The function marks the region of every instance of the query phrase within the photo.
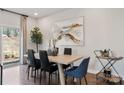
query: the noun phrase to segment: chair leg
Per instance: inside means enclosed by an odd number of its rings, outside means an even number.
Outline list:
[[[81,84],[81,79],[79,79],[80,81],[80,86]]]
[[[36,82],[36,68],[35,70],[34,81],[35,84]]]
[[[75,81],[74,83],[74,77],[72,77],[73,83],[74,85]]]
[[[87,83],[88,85],[87,80],[85,75],[84,77],[86,84],[87,86]]]
[[[31,77],[33,77],[33,67],[31,67]]]
[[[58,85],[59,83],[59,70],[58,72]]]
[[[50,72],[49,74],[49,86],[50,84]]]
[[[27,78],[29,81],[29,79],[30,67],[28,66],[27,70],[28,74]]]
[[[36,74],[38,77],[39,70],[37,70],[37,74]]]
[[[42,68],[40,71],[40,84],[41,84],[42,72]]]
[[[50,77],[51,83],[52,81],[52,73]]]
[[[65,77],[65,83],[67,86],[67,74]]]

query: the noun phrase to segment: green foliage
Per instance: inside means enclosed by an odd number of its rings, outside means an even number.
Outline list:
[[[41,32],[40,31],[39,27],[34,27],[31,31],[31,40],[33,43],[40,44],[42,43],[42,36],[43,36]]]

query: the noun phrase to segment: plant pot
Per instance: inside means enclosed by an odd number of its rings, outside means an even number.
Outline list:
[[[52,54],[52,50],[49,48],[47,51],[48,56],[51,56]]]

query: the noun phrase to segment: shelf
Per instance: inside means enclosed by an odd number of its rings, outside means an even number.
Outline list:
[[[101,72],[101,73],[96,74],[97,78],[101,78],[107,81],[117,83],[121,81],[123,79],[119,77],[118,77],[114,75],[113,75],[110,77],[106,77],[105,78],[104,73]]]
[[[104,59],[117,60],[122,60],[124,58],[122,57],[108,57],[96,56],[96,57],[100,59]]]

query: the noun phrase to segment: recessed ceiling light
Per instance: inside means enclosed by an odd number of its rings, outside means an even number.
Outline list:
[[[34,13],[35,16],[39,15],[37,14],[39,13]]]

